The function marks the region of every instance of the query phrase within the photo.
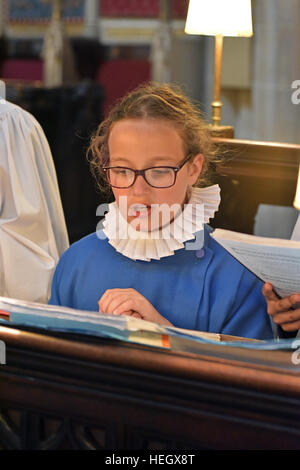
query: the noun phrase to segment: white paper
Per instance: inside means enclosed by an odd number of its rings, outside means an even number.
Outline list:
[[[299,240],[300,242],[300,215],[299,215],[293,231],[292,236],[292,240]]]
[[[300,242],[295,241],[253,236],[221,229],[217,229],[210,235],[220,244],[235,258],[264,282],[270,282],[279,296],[284,297],[294,293],[300,293]]]

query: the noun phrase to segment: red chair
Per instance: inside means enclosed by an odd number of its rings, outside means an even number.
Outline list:
[[[31,81],[43,81],[43,61],[38,59],[8,59],[3,62],[0,71],[1,78],[6,79],[12,80]]]

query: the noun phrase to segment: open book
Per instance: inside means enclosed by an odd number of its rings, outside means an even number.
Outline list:
[[[147,346],[157,347],[172,351],[202,354],[211,353],[215,354],[215,347],[222,348],[222,358],[228,354],[231,358],[233,353],[232,348],[238,348],[238,362],[243,355],[242,350],[250,350],[257,352],[256,360],[266,362],[266,351],[282,350],[283,352],[296,349],[299,345],[294,339],[270,340],[258,340],[209,332],[196,331],[161,325],[136,318],[120,315],[102,314],[98,312],[84,311],[66,307],[41,304],[32,302],[0,297],[0,343],[2,334],[7,327],[12,329],[13,336],[18,337],[18,328],[40,333],[63,335],[65,339],[74,339],[74,334],[77,341],[84,341],[88,338],[104,338]],[[283,357],[284,366],[293,367],[295,363],[291,363],[290,355]],[[268,361],[274,362],[273,356],[268,356]],[[259,351],[264,351],[263,355],[259,356]],[[280,359],[275,357],[276,365]]]
[[[255,236],[221,229],[217,229],[210,235],[245,267],[263,281],[271,283],[279,296],[284,297],[294,293],[300,293],[300,241],[296,241]]]
[[[183,348],[188,350],[193,349],[193,342],[198,341],[222,342],[222,337],[219,333],[204,332],[182,329],[174,327],[165,327],[158,324],[135,318],[129,316],[104,314],[97,312],[79,310],[67,307],[51,305],[0,297],[0,336],[1,334],[1,325],[20,326],[33,327],[44,330],[102,337],[166,348],[179,349]],[[238,340],[240,338],[232,337]]]

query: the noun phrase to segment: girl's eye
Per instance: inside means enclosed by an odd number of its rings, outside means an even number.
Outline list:
[[[119,175],[125,176],[125,175],[129,174],[128,170],[124,169],[114,169],[112,170],[114,174]]]
[[[169,174],[170,170],[171,169],[167,169],[162,168],[158,169],[152,169],[151,172],[152,170],[152,175],[155,176],[164,176],[168,174]]]

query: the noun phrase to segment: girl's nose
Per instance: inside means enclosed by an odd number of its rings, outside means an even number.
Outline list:
[[[131,188],[132,191],[134,195],[142,194],[149,191],[150,187],[151,188],[145,180],[142,175],[138,175],[135,181],[135,182]]]

